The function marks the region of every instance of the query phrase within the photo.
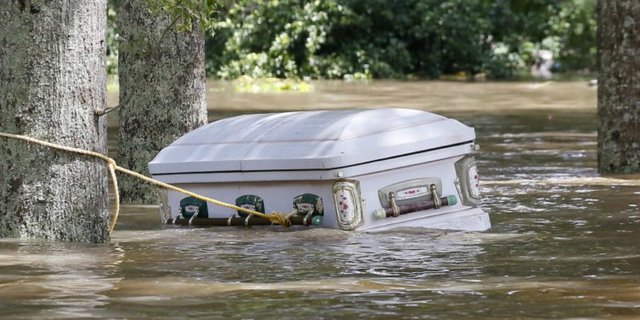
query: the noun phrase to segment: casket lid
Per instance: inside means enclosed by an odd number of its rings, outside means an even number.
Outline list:
[[[455,120],[431,113],[417,110],[392,108],[348,110],[313,111],[242,115],[213,122],[186,134],[161,151],[149,165],[150,172],[155,175],[162,174],[301,170],[328,170],[342,168],[425,152],[429,152],[448,147],[471,142],[475,139],[474,129]]]

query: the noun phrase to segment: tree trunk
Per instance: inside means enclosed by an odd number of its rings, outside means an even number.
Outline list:
[[[0,126],[2,132],[21,134],[69,146],[106,153],[106,122],[95,117],[95,111],[106,107],[105,64],[106,0],[16,0],[3,3],[0,8]],[[105,242],[109,240],[108,227],[108,184],[106,168],[103,161],[28,144],[22,141],[0,138],[0,236],[88,242]]]
[[[598,62],[599,68],[598,91],[598,115],[599,119],[598,138],[598,168],[601,173],[640,173],[640,1],[634,0],[618,0],[606,1],[600,0],[598,4]]]
[[[119,47],[119,77],[121,106],[119,110],[120,126],[118,141],[119,146],[118,159],[120,164],[132,170],[148,174],[147,165],[159,151],[183,134],[206,123],[207,119],[205,88],[206,82],[204,67],[204,33],[195,27],[192,32],[177,30],[172,19],[165,14],[151,14],[145,0],[124,0],[119,7],[118,20],[120,42]],[[158,199],[155,189],[143,182],[123,176],[120,182],[121,196],[124,202],[155,203]]]

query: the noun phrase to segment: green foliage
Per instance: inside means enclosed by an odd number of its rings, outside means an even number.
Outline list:
[[[320,77],[333,78],[371,77],[386,78],[397,78],[411,71],[412,60],[407,38],[410,19],[406,15],[406,2],[395,2],[380,0],[342,0],[331,16],[331,24],[328,29],[327,41],[318,54]]]
[[[311,0],[148,0],[153,11],[162,10],[170,15],[179,29],[189,30],[195,26],[210,31],[206,51],[207,57],[206,66],[209,74],[223,78],[234,79],[244,75],[256,78],[321,78],[360,79],[379,78],[438,77],[444,74],[467,74],[485,73],[492,78],[515,78],[527,73],[534,60],[533,52],[543,49],[553,51],[557,69],[563,71],[594,70],[596,62],[596,0]],[[117,52],[117,48],[109,44],[110,52]]]
[[[487,73],[491,78],[500,79],[515,78],[519,76],[526,66],[523,56],[513,51],[507,44],[500,42],[493,44],[491,52],[485,59],[483,66],[483,71]]]
[[[227,0],[145,0],[151,12],[155,14],[164,13],[170,18],[172,22],[168,28],[174,28],[180,31],[192,31],[195,27],[203,31],[212,30],[218,18],[219,13],[218,9],[227,6]],[[118,6],[124,5],[129,0],[108,0],[107,11],[107,73],[113,75],[117,73],[118,63],[118,48],[117,19],[116,15]],[[159,34],[166,34],[165,30],[159,30]]]
[[[264,93],[285,92],[289,91],[300,92],[308,92],[313,91],[313,87],[309,82],[292,79],[264,78],[255,78],[248,76],[241,76],[233,81],[234,88],[236,92]]]
[[[480,68],[485,56],[490,53],[490,46],[488,41],[491,24],[486,15],[487,7],[485,1],[479,0],[453,0],[447,1],[431,0],[427,1],[423,0],[417,2],[414,12],[416,25],[412,28],[415,40],[413,50],[417,63],[414,68],[419,74],[434,77],[443,73],[447,74],[461,72],[472,74],[480,72]]]
[[[495,40],[493,52],[485,64],[485,70],[494,78],[510,78],[528,71],[526,67],[533,63],[534,59],[532,55],[534,51],[543,49],[553,52],[557,70],[566,71],[595,70],[596,61],[596,0],[566,0],[562,1],[544,0],[492,0],[490,15],[493,26],[491,34]],[[508,53],[504,53],[499,46],[505,46],[509,48]],[[522,63],[514,63],[517,59]]]
[[[179,30],[186,31],[191,31],[195,26],[203,30],[209,30],[213,27],[216,20],[217,9],[221,1],[213,0],[146,0],[152,12],[163,12],[173,19],[175,27]]]
[[[224,19],[213,26],[214,36],[207,42],[208,72],[223,78],[236,78],[242,75],[254,77],[321,78],[372,78],[437,77],[443,74],[463,73],[469,75],[485,71],[491,78],[513,78],[525,73],[534,60],[533,52],[543,49],[552,51],[563,70],[590,68],[595,65],[595,0],[405,0],[401,1],[381,0],[241,0],[229,8]]]
[[[422,76],[436,76],[443,72],[452,72],[462,70],[471,72],[478,71],[484,54],[488,51],[488,46],[483,42],[491,24],[482,15],[485,4],[480,0],[414,0],[398,1],[376,0],[318,0],[309,2],[298,0],[245,0],[239,2],[229,10],[226,18],[214,27],[213,43],[208,48],[208,53],[211,58],[208,68],[222,78],[235,78],[241,75],[256,77],[300,77],[343,78],[400,78],[411,72]]]
[[[116,26],[116,12],[115,5],[113,1],[109,1],[107,9],[107,38],[106,36],[107,44],[107,57],[106,61],[107,67],[107,73],[112,75],[117,73],[118,65],[118,48]]]
[[[214,48],[208,47],[220,59],[215,59],[209,64],[209,68],[217,71],[218,75],[224,78],[236,78],[243,74],[253,77],[266,77],[293,78],[308,74],[315,74],[319,72],[318,63],[315,59],[318,48],[324,43],[329,23],[328,14],[336,9],[335,1],[315,1],[311,2],[294,0],[244,0],[229,8],[226,18],[216,24],[214,30],[216,39]]]
[[[558,39],[559,46],[558,55],[558,60],[561,63],[560,68],[565,71],[585,69],[595,70],[596,66],[596,31],[597,27],[596,12],[596,0],[572,0],[562,2],[559,13],[549,20],[550,30],[550,34]]]

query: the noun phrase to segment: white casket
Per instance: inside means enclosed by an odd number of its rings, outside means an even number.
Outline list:
[[[294,112],[242,115],[213,122],[186,134],[161,151],[149,165],[150,172],[154,178],[206,196],[262,212],[291,212],[298,224],[346,230],[374,231],[400,227],[422,227],[476,231],[490,228],[489,215],[480,208],[479,179],[472,153],[476,150],[474,129],[452,119],[419,110],[391,109],[374,109]],[[197,224],[218,221],[214,225],[262,224],[260,219],[240,214],[234,210],[203,202],[173,191],[168,191],[163,197],[163,210],[167,221]]]

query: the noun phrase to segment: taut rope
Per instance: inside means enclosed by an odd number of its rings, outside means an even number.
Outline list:
[[[20,140],[64,151],[98,158],[106,162],[111,177],[113,181],[113,190],[115,197],[115,211],[111,220],[109,228],[110,233],[114,230],[119,213],[120,205],[117,177],[114,171],[118,171],[137,178],[151,184],[185,194],[200,200],[209,202],[216,205],[240,211],[267,219],[274,223],[287,227],[291,225],[289,218],[291,215],[275,212],[271,214],[266,214],[234,205],[229,203],[200,195],[182,188],[177,187],[146,176],[134,171],[118,166],[114,159],[100,153],[61,145],[29,137],[25,136],[0,132],[0,137]]]

